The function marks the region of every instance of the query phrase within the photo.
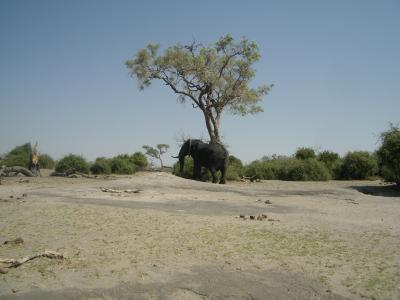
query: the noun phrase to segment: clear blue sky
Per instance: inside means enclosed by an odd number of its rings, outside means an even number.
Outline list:
[[[388,122],[400,122],[400,1],[162,1],[29,1],[1,0],[0,5],[0,154],[26,142],[39,142],[39,151],[48,153],[56,158],[69,153],[82,154],[88,159],[138,151],[145,144],[167,143],[171,145],[170,155],[178,152],[176,138],[182,133],[195,137],[208,137],[202,115],[189,104],[181,105],[168,88],[156,82],[149,88],[139,92],[136,83],[129,75],[124,62],[150,42],[160,43],[163,48],[178,42],[185,43],[194,40],[207,44],[230,32],[237,40],[244,36],[258,43],[262,59],[256,64],[257,74],[252,86],[268,83],[276,85],[263,102],[264,113],[243,118],[224,114],[222,121],[222,133],[231,153],[246,162],[271,154],[292,154],[299,146],[309,146],[321,150],[329,149],[342,154],[355,150],[376,150],[379,133],[388,128]]]

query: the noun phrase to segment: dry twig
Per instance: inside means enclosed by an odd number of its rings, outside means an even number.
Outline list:
[[[35,259],[39,257],[46,257],[52,259],[62,259],[64,258],[63,254],[61,254],[57,252],[49,250],[46,250],[42,253],[40,253],[35,255],[27,256],[21,259],[0,259],[0,263],[8,265],[4,267],[11,268],[16,268],[29,261]]]

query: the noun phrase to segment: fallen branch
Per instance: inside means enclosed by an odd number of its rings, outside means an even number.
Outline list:
[[[240,181],[245,182],[252,182],[257,181],[255,182],[260,182],[260,179],[256,177],[258,176],[256,175],[250,177],[244,176],[242,176],[240,180]]]
[[[8,167],[3,166],[3,167],[0,168],[0,177],[3,176],[15,176],[20,173],[26,176],[30,177],[34,177],[38,175],[36,175],[26,168],[18,166]]]
[[[21,259],[0,259],[0,263],[6,264],[9,265],[4,267],[9,268],[16,268],[29,261],[35,259],[39,257],[44,257],[52,259],[62,259],[64,258],[63,254],[61,254],[57,252],[49,250],[46,250],[42,253],[25,257]]]
[[[2,244],[5,245],[9,244],[13,245],[20,244],[24,243],[24,240],[20,237],[17,238],[13,240],[7,240]]]
[[[100,187],[101,191],[105,192],[114,193],[119,193],[117,194],[126,193],[138,193],[142,190],[138,189],[130,189],[120,190],[108,188],[102,187]]]
[[[51,176],[64,177],[74,178],[83,177],[89,178],[90,176],[89,175],[78,171],[74,168],[70,169],[66,170],[68,171],[62,172],[53,172],[51,175]]]

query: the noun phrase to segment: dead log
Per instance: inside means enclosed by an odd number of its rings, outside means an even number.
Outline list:
[[[260,180],[261,179],[257,178],[257,175],[255,175],[250,177],[246,176],[242,176],[240,180],[240,181],[245,182],[255,182],[253,181],[259,182]]]
[[[20,173],[28,177],[34,177],[38,175],[36,175],[26,168],[18,166],[8,167],[2,166],[4,167],[0,168],[0,176],[14,176]]]
[[[6,240],[3,244],[3,245],[12,244],[10,245],[15,245],[24,243],[24,240],[20,237],[17,238],[13,240]]]
[[[88,178],[90,177],[89,175],[78,171],[74,168],[70,169],[66,170],[68,171],[62,172],[54,172],[50,175],[52,176],[63,177],[75,178],[84,177]]]
[[[139,189],[130,189],[120,190],[108,188],[102,187],[100,187],[101,191],[104,192],[115,193],[119,194],[124,193],[139,193],[142,191]]]
[[[16,268],[25,263],[31,260],[35,259],[39,257],[44,257],[52,259],[62,259],[66,257],[62,256],[64,255],[57,252],[49,250],[46,250],[42,253],[40,253],[35,255],[27,256],[21,259],[0,259],[0,263],[8,265],[4,267],[11,268]]]

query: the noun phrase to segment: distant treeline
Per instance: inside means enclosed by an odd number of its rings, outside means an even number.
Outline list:
[[[236,157],[230,155],[227,176],[227,180],[237,180],[244,176],[256,179],[271,180],[306,181],[347,180],[360,180],[381,178],[388,182],[393,182],[400,185],[400,131],[398,127],[390,125],[390,129],[380,135],[381,144],[377,151],[370,153],[366,151],[359,151],[349,152],[343,157],[333,151],[324,151],[317,153],[311,148],[298,148],[296,152],[290,157],[277,155],[267,156],[245,165]],[[149,165],[147,157],[140,151],[133,154],[121,154],[111,158],[100,157],[90,164],[81,156],[71,154],[64,157],[58,161],[54,161],[48,154],[40,154],[40,168],[55,168],[55,172],[65,172],[72,169],[83,173],[102,174],[132,174],[138,171],[147,169]],[[32,147],[28,143],[15,148],[0,159],[0,166],[28,166]],[[186,157],[186,161],[182,177],[191,178],[193,173],[193,161],[190,157]],[[210,172],[203,168],[202,177],[206,180],[211,178]],[[173,174],[179,174],[179,162],[173,166]]]

